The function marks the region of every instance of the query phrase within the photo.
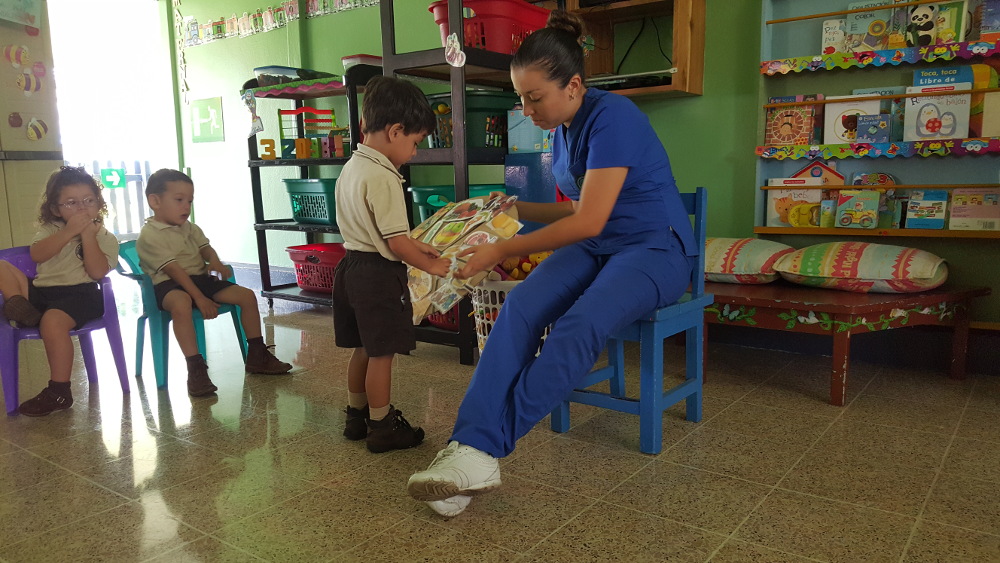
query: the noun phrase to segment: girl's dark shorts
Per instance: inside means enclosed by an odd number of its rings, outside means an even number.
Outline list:
[[[220,291],[236,284],[226,280],[221,280],[209,274],[189,276],[195,285],[207,298],[212,299],[216,293]],[[166,294],[175,289],[186,292],[182,286],[173,279],[169,279],[154,286],[154,292],[158,308],[163,309],[162,303]]]
[[[70,316],[75,322],[74,330],[80,329],[86,323],[103,316],[104,310],[103,294],[98,283],[94,282],[68,286],[35,287],[33,280],[29,280],[29,302],[43,313],[49,309],[61,310]]]
[[[351,348],[363,347],[370,358],[396,354],[405,354],[414,349],[416,345],[406,267],[403,263],[389,260],[377,253],[348,251],[335,270],[333,294],[333,310],[335,342],[338,347]]]

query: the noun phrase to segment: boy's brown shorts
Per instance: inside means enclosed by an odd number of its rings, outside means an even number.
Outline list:
[[[346,348],[364,348],[368,357],[378,357],[396,354],[406,354],[415,348],[415,333],[412,321],[412,309],[407,282],[407,271],[404,263],[391,261],[377,253],[348,251],[335,270],[333,294],[333,314],[336,346]]]
[[[104,308],[103,294],[97,282],[66,286],[36,287],[30,279],[28,301],[43,313],[49,309],[57,309],[63,311],[75,321],[74,330],[80,329],[85,323],[103,316]]]
[[[222,280],[208,274],[190,276],[193,283],[207,298],[212,299],[216,293],[231,286],[237,285],[227,280]],[[163,299],[169,292],[176,289],[181,291],[185,291],[182,286],[173,279],[169,279],[154,286],[154,293],[158,308],[163,309]]]

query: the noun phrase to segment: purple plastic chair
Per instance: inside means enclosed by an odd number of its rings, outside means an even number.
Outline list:
[[[91,335],[91,331],[102,329],[106,331],[118,373],[123,393],[128,394],[130,390],[122,340],[115,299],[110,278],[106,277],[100,281],[104,302],[104,316],[89,322],[79,329],[71,331],[69,335],[78,337],[89,381],[93,384],[97,382],[97,368]],[[0,308],[0,375],[8,415],[16,414],[19,404],[18,390],[19,370],[19,344],[20,340],[40,339],[39,329],[35,328],[14,327],[2,313]],[[29,247],[24,246],[0,250],[0,260],[4,260],[14,265],[30,278],[34,278],[36,274],[36,265],[30,258]],[[4,300],[0,295],[1,308]]]

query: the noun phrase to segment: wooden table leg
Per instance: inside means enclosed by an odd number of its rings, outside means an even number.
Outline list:
[[[968,340],[970,317],[969,309],[965,303],[961,303],[956,306],[954,320],[954,324],[952,342],[952,351],[950,371],[950,377],[953,379],[965,379]]]
[[[851,330],[838,331],[836,322],[831,329],[833,333],[832,369],[831,374],[830,404],[837,406],[844,406],[845,402],[850,356],[850,342]],[[835,320],[849,323],[845,326],[850,326],[850,315],[835,315]]]

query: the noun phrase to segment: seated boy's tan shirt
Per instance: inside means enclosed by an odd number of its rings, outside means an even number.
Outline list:
[[[167,225],[150,216],[141,230],[136,246],[143,272],[150,276],[155,285],[171,279],[162,269],[171,262],[176,262],[190,275],[206,274],[208,270],[206,262],[199,251],[210,244],[200,227],[188,221],[179,226]]]
[[[36,275],[32,283],[37,287],[68,286],[95,282],[86,271],[83,261],[82,241],[79,234],[68,243],[53,257],[37,265]],[[96,236],[99,248],[106,255],[110,268],[116,266],[118,259],[118,240],[102,226]],[[31,244],[38,242],[54,234],[64,228],[66,224],[44,223],[39,229]]]
[[[409,225],[402,184],[403,178],[389,160],[375,149],[359,144],[348,163],[344,165],[336,185],[336,219],[346,249],[367,252],[377,252],[389,260],[401,261],[389,248],[386,239],[397,235],[409,235]]]

